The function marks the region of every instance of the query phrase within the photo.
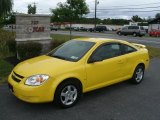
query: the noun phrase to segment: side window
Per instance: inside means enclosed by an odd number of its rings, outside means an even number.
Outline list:
[[[136,51],[136,49],[130,46],[122,44],[121,47],[121,51],[123,52],[120,52],[124,55],[125,54],[131,53]]]
[[[133,26],[129,26],[128,29],[134,29],[134,27]]]
[[[139,29],[139,26],[135,26],[135,29]]]
[[[98,60],[103,60],[115,57],[120,55],[121,54],[120,45],[118,44],[113,44],[115,43],[111,44],[108,44],[104,45],[97,49],[93,55],[92,56],[93,59]]]
[[[123,27],[122,30],[127,30],[129,28],[127,27]]]

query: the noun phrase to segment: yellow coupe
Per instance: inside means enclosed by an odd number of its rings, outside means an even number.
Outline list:
[[[67,108],[75,105],[80,98],[83,93],[114,84],[122,81],[129,80],[136,84],[138,84],[142,82],[144,75],[144,71],[148,68],[149,62],[149,58],[148,51],[144,45],[126,42],[126,41],[108,39],[98,38],[80,38],[78,39],[72,40],[65,43],[55,49],[48,54],[27,60],[17,65],[13,70],[9,76],[8,81],[9,88],[16,97],[24,101],[32,103],[38,103],[49,102],[53,101],[62,107]]]

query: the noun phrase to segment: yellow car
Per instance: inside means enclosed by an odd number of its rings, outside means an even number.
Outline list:
[[[32,103],[41,103],[54,101],[55,102],[62,107],[68,108],[76,104],[79,99],[83,93],[114,84],[126,80],[130,80],[134,83],[139,84],[143,79],[144,75],[144,71],[148,68],[149,60],[148,51],[144,45],[129,43],[125,41],[108,39],[96,38],[80,38],[78,39],[72,40],[65,43],[55,49],[48,54],[27,60],[17,65],[13,70],[9,76],[8,81],[9,87],[13,94],[18,98],[24,101]]]

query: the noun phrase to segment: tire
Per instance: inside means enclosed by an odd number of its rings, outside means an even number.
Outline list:
[[[135,84],[139,84],[143,81],[144,75],[144,67],[142,65],[138,65],[135,70],[131,80],[131,82]]]
[[[118,32],[118,35],[121,36],[122,35],[121,32]]]
[[[137,35],[137,33],[133,33],[133,36],[136,37]]]
[[[73,106],[78,102],[81,97],[82,93],[82,89],[81,85],[78,81],[74,80],[69,80],[62,82],[57,88],[55,94],[55,103],[59,106],[63,108],[69,108]]]

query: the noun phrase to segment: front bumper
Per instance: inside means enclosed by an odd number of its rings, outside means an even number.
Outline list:
[[[25,77],[23,81],[22,79],[20,83],[17,82],[12,79],[11,74],[8,78],[8,81],[9,87],[12,93],[18,98],[23,101],[31,103],[42,103],[49,102],[53,101],[53,92],[54,94],[51,84],[48,82],[49,80],[44,83],[43,85],[39,86],[28,86],[24,84],[25,80]]]

